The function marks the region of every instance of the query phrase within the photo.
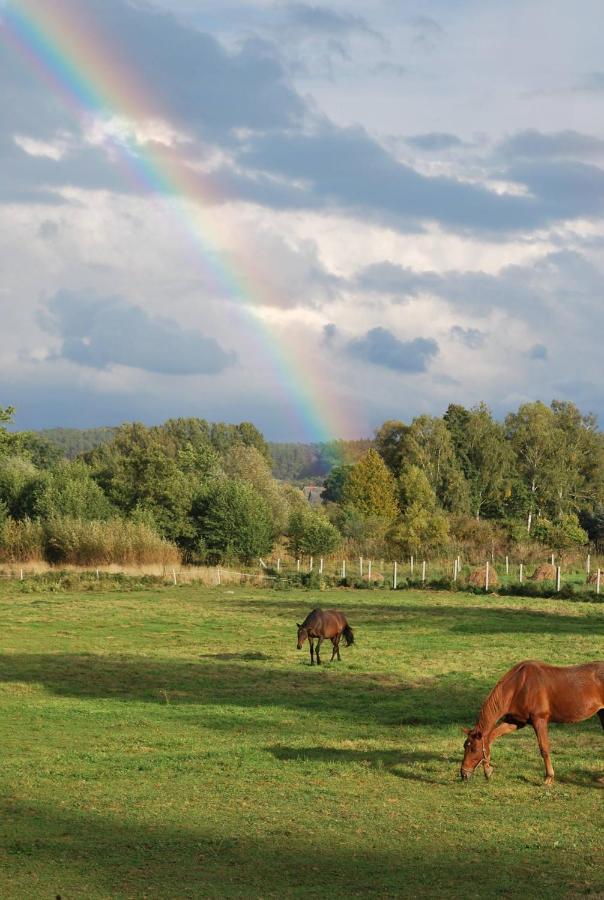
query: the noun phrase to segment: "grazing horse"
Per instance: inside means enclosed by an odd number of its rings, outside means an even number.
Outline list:
[[[324,610],[317,608],[310,612],[302,624],[298,624],[297,649],[301,649],[307,637],[310,645],[311,665],[314,665],[315,654],[317,666],[321,664],[320,649],[323,639],[327,638],[331,640],[333,646],[331,662],[337,654],[337,660],[341,661],[339,646],[342,635],[345,637],[347,647],[354,643],[354,634],[345,617],[341,612],[334,610]],[[317,639],[316,652],[314,648],[314,639]]]
[[[487,780],[493,774],[490,759],[492,742],[498,737],[529,725],[533,726],[545,766],[545,785],[553,784],[554,772],[549,753],[548,722],[573,723],[582,721],[597,713],[604,729],[604,661],[564,667],[553,666],[539,661],[527,660],[517,664],[500,679],[486,699],[481,709],[477,723],[472,729],[463,729],[467,736],[464,745],[465,751],[461,767],[461,776],[464,781],[482,764]]]

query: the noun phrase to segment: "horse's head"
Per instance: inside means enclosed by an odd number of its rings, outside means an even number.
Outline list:
[[[490,777],[492,773],[488,751],[482,731],[476,727],[472,729],[464,728],[463,731],[466,735],[464,746],[464,756],[462,761],[460,773],[462,780],[467,781],[478,767],[483,764],[486,779]]]
[[[303,626],[297,623],[297,627],[298,631],[297,636],[297,649],[302,649],[304,643],[308,637],[308,630]]]

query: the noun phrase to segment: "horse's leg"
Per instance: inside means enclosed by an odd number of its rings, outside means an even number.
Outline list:
[[[337,660],[341,661],[340,651],[339,650],[339,646],[341,638],[341,633],[337,636],[336,640],[336,644]]]
[[[554,770],[551,761],[549,749],[549,740],[547,726],[547,720],[543,718],[539,719],[534,719],[531,723],[535,731],[537,738],[541,754],[545,763],[546,775],[544,784],[551,785],[554,779]]]
[[[598,712],[598,716],[600,720],[603,730],[604,728],[604,709],[602,709]]]
[[[320,654],[320,647],[323,640],[322,636],[317,638],[316,659],[317,665],[321,665]]]
[[[494,741],[499,737],[517,730],[518,725],[514,723],[509,723],[503,722],[495,728],[493,730],[488,737],[488,748],[486,751],[487,761],[484,766],[484,773],[487,780],[491,777],[493,770],[490,764],[491,747]]]
[[[336,653],[337,647],[337,636],[331,638],[332,646],[332,655],[330,661],[331,663],[334,659],[334,657]]]
[[[310,654],[311,660],[311,666],[314,665],[314,638],[309,637]]]

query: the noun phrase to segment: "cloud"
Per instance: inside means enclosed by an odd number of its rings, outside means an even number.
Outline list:
[[[495,192],[480,185],[445,176],[427,176],[398,161],[360,127],[340,128],[324,120],[314,130],[281,132],[254,136],[242,144],[238,157],[242,166],[283,179],[285,183],[274,182],[270,194],[273,204],[281,193],[283,206],[292,203],[313,209],[332,209],[358,218],[369,219],[402,231],[417,231],[424,223],[435,222],[447,228],[476,233],[503,233],[533,230],[558,221],[586,216],[601,215],[604,192],[604,172],[596,167],[564,162],[535,165],[520,163],[508,168],[504,176],[527,187],[525,194]],[[257,201],[262,203],[262,190],[255,184]],[[288,182],[295,184],[295,194]]]
[[[464,142],[456,135],[444,132],[430,132],[428,133],[415,135],[405,138],[405,143],[416,149],[428,152],[437,152],[463,146]]]
[[[325,346],[331,346],[334,342],[338,334],[337,326],[333,323],[328,323],[323,327],[322,336],[322,344]]]
[[[429,360],[438,353],[438,343],[432,339],[417,338],[411,341],[405,342],[401,341],[389,330],[382,327],[375,327],[367,332],[363,337],[355,338],[348,343],[346,349],[348,354],[356,358],[375,365],[403,373],[418,373],[426,371]]]
[[[472,328],[464,328],[458,325],[451,327],[450,333],[452,337],[462,343],[470,349],[478,349],[482,347],[486,339],[486,334],[478,329]]]
[[[417,17],[412,20],[411,24],[413,36],[413,43],[425,50],[430,51],[434,50],[444,35],[444,29],[434,18],[423,15]]]
[[[529,129],[510,136],[498,144],[498,150],[504,155],[510,157],[541,158],[600,156],[604,154],[604,140],[591,135],[569,130],[548,133],[544,133],[534,129]]]
[[[296,29],[314,34],[345,36],[356,33],[367,34],[382,41],[382,37],[370,27],[364,18],[348,13],[340,13],[325,7],[300,3],[294,3],[287,8],[288,20]]]
[[[548,358],[548,352],[546,346],[542,344],[538,343],[533,345],[530,349],[528,354],[530,359],[542,361],[546,361]]]
[[[61,358],[86,367],[104,369],[113,365],[121,365],[167,375],[218,374],[236,362],[234,354],[225,352],[215,340],[185,329],[172,320],[152,317],[139,307],[130,304],[120,297],[92,297],[61,290],[50,298],[40,316],[40,323],[46,331],[61,338]]]
[[[500,310],[536,324],[552,305],[564,310],[571,302],[577,310],[586,303],[591,307],[601,292],[602,273],[585,254],[570,250],[562,250],[547,254],[524,265],[505,265],[496,275],[480,271],[446,271],[416,270],[387,261],[373,264],[360,270],[350,282],[351,288],[387,297],[394,303],[404,303],[424,295],[436,296],[448,302],[456,309],[468,310],[477,315],[486,316],[494,310]]]

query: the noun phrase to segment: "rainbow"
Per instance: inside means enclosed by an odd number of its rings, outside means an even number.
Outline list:
[[[328,441],[337,435],[350,436],[355,430],[328,390],[328,380],[315,370],[316,360],[311,361],[293,341],[284,339],[280,331],[259,315],[260,308],[278,306],[278,293],[255,264],[246,234],[236,236],[237,255],[224,253],[213,236],[208,209],[222,198],[209,178],[192,169],[173,144],[143,143],[130,134],[106,137],[114,159],[128,181],[158,201],[187,240],[196,263],[217,288],[229,295],[255,352],[269,361],[282,413],[306,441]],[[154,105],[149,85],[143,84],[127,62],[111,55],[107,41],[87,12],[85,3],[62,0],[12,0],[0,15],[0,37],[17,52],[81,122],[118,120],[129,124],[131,130],[150,122],[170,122],[169,114]]]

